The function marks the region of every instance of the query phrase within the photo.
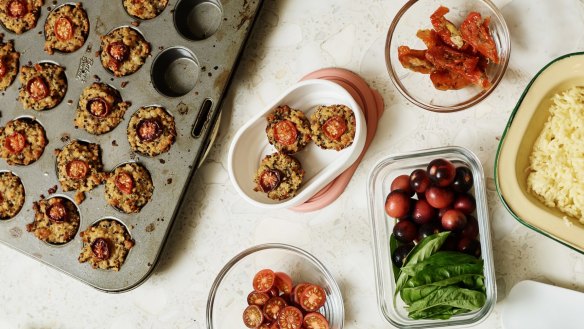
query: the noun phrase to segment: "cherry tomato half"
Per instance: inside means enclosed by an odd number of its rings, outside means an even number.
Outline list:
[[[284,145],[291,145],[297,140],[298,134],[297,128],[293,122],[289,120],[282,120],[275,124],[274,129],[274,136],[277,142]]]
[[[21,18],[25,16],[28,12],[27,3],[23,0],[13,0],[8,3],[7,8],[7,12],[10,17],[17,18]]]
[[[279,186],[281,182],[282,174],[279,170],[275,169],[265,169],[261,174],[259,180],[259,184],[263,192],[267,193],[274,190]]]
[[[278,314],[277,319],[278,324],[281,329],[299,329],[302,327],[303,319],[303,315],[301,311],[297,308],[293,306],[287,306],[281,310]]]
[[[57,20],[54,27],[54,32],[56,36],[56,38],[60,40],[61,41],[66,41],[72,38],[73,34],[73,25],[71,21],[67,18],[62,16],[57,19]]]
[[[486,89],[491,85],[485,73],[478,68],[479,57],[467,54],[445,46],[436,46],[427,50],[426,57],[436,68],[452,71],[462,76],[470,81],[474,84],[485,89]]]
[[[272,270],[268,269],[264,269],[256,273],[253,279],[253,290],[260,292],[268,292],[274,286],[275,280],[275,274]]]
[[[49,208],[45,211],[50,220],[57,222],[62,222],[66,220],[67,216],[67,211],[65,206],[60,202],[56,203],[55,203],[48,207]]]
[[[89,168],[88,164],[84,161],[80,160],[73,160],[69,162],[68,162],[66,166],[66,172],[69,177],[73,179],[80,179],[85,178],[89,170]]]
[[[275,285],[279,290],[285,294],[290,294],[292,291],[293,286],[291,277],[287,274],[283,272],[276,272],[275,275]]]
[[[103,238],[96,238],[91,245],[91,249],[94,256],[96,258],[100,260],[104,260],[109,259],[110,255],[110,252],[108,242]]]
[[[130,174],[126,172],[119,172],[115,179],[115,184],[118,189],[123,193],[126,194],[131,194],[132,190],[134,186],[134,180]]]
[[[322,314],[316,312],[312,312],[307,314],[306,314],[304,318],[304,324],[305,328],[310,329],[329,329],[329,324],[327,320]]]
[[[161,136],[163,131],[161,123],[158,119],[144,119],[138,123],[137,128],[137,134],[140,140],[143,141],[149,142],[154,140]]]
[[[309,284],[307,283],[301,283],[299,284],[298,284],[293,288],[291,296],[294,303],[299,304],[300,304],[300,299],[303,289]]]
[[[266,303],[263,307],[263,311],[267,319],[271,321],[276,321],[277,319],[278,313],[287,306],[288,306],[284,299],[280,297],[271,297]]]
[[[305,310],[309,312],[313,312],[318,310],[325,304],[326,300],[326,294],[323,288],[314,284],[310,284],[304,288],[300,296],[300,306]]]
[[[27,84],[27,91],[32,99],[36,100],[40,100],[46,98],[49,94],[49,88],[47,83],[44,78],[38,76],[29,80]]]
[[[250,305],[244,310],[243,315],[243,321],[246,327],[251,328],[258,328],[262,323],[264,319],[264,317],[260,308],[256,305]]]
[[[268,301],[270,297],[268,294],[260,292],[254,291],[253,291],[248,294],[247,301],[248,305],[253,305],[262,306]]]
[[[9,153],[14,154],[18,154],[22,152],[26,145],[26,138],[22,133],[18,132],[15,132],[9,136],[6,137],[4,143],[4,147]]]
[[[338,116],[334,116],[330,118],[323,124],[322,129],[323,133],[331,140],[339,140],[343,134],[347,131],[347,124],[344,118]]]
[[[130,50],[124,43],[120,41],[115,41],[117,42],[113,42],[109,45],[107,50],[109,54],[114,60],[118,62],[122,62],[126,60],[129,56]]]
[[[100,118],[106,117],[110,112],[110,106],[106,100],[104,98],[100,97],[96,97],[89,100],[88,101],[86,107],[87,111],[94,116]]]

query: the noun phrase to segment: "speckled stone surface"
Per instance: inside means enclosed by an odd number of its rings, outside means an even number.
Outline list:
[[[366,178],[371,168],[380,158],[392,153],[446,145],[462,145],[476,153],[485,167],[492,228],[499,301],[492,314],[476,328],[501,328],[500,315],[507,294],[513,285],[524,279],[532,279],[584,292],[584,256],[577,253],[519,224],[505,210],[497,197],[493,177],[493,164],[499,140],[508,118],[525,86],[540,67],[560,54],[584,49],[583,20],[584,10],[581,0],[545,1],[513,0],[503,8],[513,38],[511,63],[505,78],[490,97],[473,109],[450,114],[436,114],[411,106],[393,87],[386,72],[383,54],[386,32],[392,18],[405,0],[265,0],[265,7],[223,107],[223,117],[217,141],[207,160],[194,178],[168,244],[152,277],[137,289],[121,294],[104,294],[5,246],[0,249],[0,328],[125,328],[205,328],[205,309],[209,289],[216,275],[228,260],[243,249],[263,242],[281,242],[296,245],[312,253],[326,265],[339,283],[345,298],[345,328],[388,328],[376,306],[371,235],[365,193]],[[312,213],[300,214],[285,210],[267,212],[249,205],[239,197],[229,181],[226,166],[229,144],[237,129],[274,98],[306,74],[317,69],[332,66],[347,68],[360,74],[384,96],[386,107],[375,140],[344,194],[328,208]],[[1,118],[2,124],[11,118]]]

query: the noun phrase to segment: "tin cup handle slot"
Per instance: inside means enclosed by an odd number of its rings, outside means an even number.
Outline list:
[[[212,99],[206,98],[202,104],[198,115],[194,125],[192,133],[193,137],[197,138],[201,137],[202,134],[210,118],[210,114],[214,104]]]

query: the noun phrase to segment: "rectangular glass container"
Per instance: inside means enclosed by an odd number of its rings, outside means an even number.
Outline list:
[[[461,147],[442,147],[389,156],[377,163],[369,175],[367,192],[373,239],[375,272],[375,277],[378,305],[384,318],[392,325],[399,328],[431,328],[475,325],[483,321],[491,313],[496,301],[496,289],[490,228],[487,205],[484,172],[479,159],[470,151]],[[454,316],[447,320],[415,320],[408,318],[404,303],[398,295],[394,304],[393,297],[396,286],[391,258],[390,240],[395,220],[387,215],[384,209],[386,197],[390,191],[391,182],[398,176],[405,174],[409,175],[414,169],[426,169],[429,162],[438,158],[444,158],[458,166],[464,164],[471,170],[474,178],[474,184],[469,192],[475,195],[476,203],[476,215],[479,225],[479,239],[481,246],[481,254],[484,261],[484,269],[486,293],[487,298],[483,307],[476,311]]]

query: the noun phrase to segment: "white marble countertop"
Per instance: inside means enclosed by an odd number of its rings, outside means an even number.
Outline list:
[[[556,56],[584,48],[582,1],[575,0],[549,1],[516,0],[505,6],[503,12],[510,28],[513,42],[511,63],[504,79],[492,95],[473,109],[451,114],[436,114],[411,106],[393,87],[386,72],[383,54],[387,29],[393,16],[405,1],[387,0],[266,0],[256,29],[223,107],[224,114],[217,141],[208,158],[191,183],[187,198],[158,267],[146,282],[134,290],[121,294],[102,293],[0,244],[0,328],[204,328],[206,302],[210,286],[218,272],[228,260],[243,249],[265,242],[280,242],[292,244],[311,252],[325,264],[340,284],[344,296],[347,328],[390,328],[384,321],[376,305],[371,236],[365,193],[366,176],[378,159],[392,153],[448,145],[464,146],[476,153],[483,163],[487,180],[498,290],[498,303],[491,315],[476,328],[500,328],[501,307],[511,287],[521,280],[533,279],[584,292],[584,257],[573,251],[519,224],[504,209],[497,197],[493,177],[493,165],[497,146],[508,117],[525,86],[540,67]],[[274,97],[307,73],[321,67],[345,67],[360,74],[383,95],[386,105],[376,137],[367,155],[344,194],[328,208],[314,213],[300,214],[285,210],[267,212],[245,203],[236,193],[228,178],[226,167],[228,147],[236,130]]]

